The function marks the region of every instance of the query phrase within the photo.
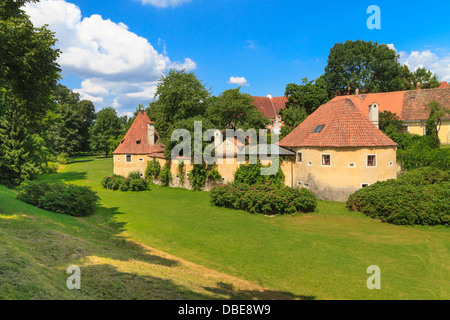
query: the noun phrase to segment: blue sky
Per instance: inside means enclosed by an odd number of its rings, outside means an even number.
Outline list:
[[[151,101],[159,75],[172,67],[195,71],[216,96],[227,89],[243,84],[242,90],[256,96],[283,95],[287,83],[300,83],[303,77],[313,79],[323,74],[330,48],[337,42],[356,39],[376,41],[393,46],[401,56],[401,62],[409,65],[412,70],[422,65],[437,73],[442,80],[450,81],[450,2],[435,3],[421,1],[410,1],[406,4],[396,1],[348,1],[344,2],[269,0],[113,0],[42,0],[39,4],[28,5],[26,10],[36,25],[49,24],[60,41],[57,45],[64,51],[59,62],[63,70],[63,84],[80,93],[83,98],[92,99],[98,109],[107,106],[114,106],[121,115],[134,111],[139,102],[146,105]],[[368,6],[375,4],[381,8],[381,30],[369,30],[365,23],[370,15],[366,13]]]

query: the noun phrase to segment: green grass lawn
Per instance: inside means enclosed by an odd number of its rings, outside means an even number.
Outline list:
[[[125,193],[103,189],[99,183],[104,176],[112,174],[112,158],[79,158],[56,173],[42,178],[92,186],[102,199],[95,215],[85,218],[66,217],[46,212],[30,213],[29,217],[44,216],[64,228],[73,223],[74,232],[80,237],[90,232],[96,245],[91,248],[90,258],[74,257],[75,261],[65,260],[63,266],[83,258],[86,269],[99,264],[121,274],[134,274],[133,287],[138,286],[148,269],[133,256],[142,254],[142,249],[129,241],[150,247],[162,257],[168,252],[172,260],[189,261],[195,264],[195,268],[205,267],[209,274],[219,273],[212,279],[190,274],[181,269],[176,275],[166,276],[176,267],[164,266],[165,280],[184,289],[164,297],[206,298],[321,299],[450,299],[449,274],[450,230],[444,227],[410,227],[385,224],[358,213],[349,212],[342,203],[320,201],[318,213],[297,216],[269,217],[209,206],[209,193],[151,186],[151,191]],[[377,264],[381,269],[381,290],[369,290],[366,285],[367,267]],[[80,244],[66,241],[63,253]],[[121,258],[102,253],[120,249]],[[106,287],[111,281],[100,287],[114,295],[113,288]],[[120,283],[131,291],[126,276]],[[164,278],[155,270],[152,278]],[[0,218],[0,223],[15,221]],[[105,235],[97,239],[97,230]],[[88,285],[95,286],[95,278],[84,281],[94,281]],[[230,279],[217,281],[219,277]],[[89,293],[95,297],[95,290]],[[124,243],[122,248],[116,244]]]

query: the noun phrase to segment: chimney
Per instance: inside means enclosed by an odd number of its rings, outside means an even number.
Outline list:
[[[271,100],[272,100],[272,96],[273,95],[269,94],[266,96]]]
[[[149,144],[153,146],[154,144],[155,146],[156,141],[155,128],[153,123],[147,123],[148,131],[148,136]]]
[[[421,90],[421,84],[419,81],[417,84],[417,92],[420,92]]]
[[[358,99],[359,95],[359,89],[356,89],[355,91],[355,95]]]
[[[377,103],[373,103],[373,104],[369,106],[369,119],[378,129],[379,127],[379,106]]]

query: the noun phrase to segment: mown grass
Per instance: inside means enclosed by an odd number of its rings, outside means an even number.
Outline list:
[[[42,177],[49,180],[62,181],[91,186],[99,193],[102,202],[95,215],[76,221],[87,228],[105,228],[114,234],[112,241],[126,237],[138,243],[149,246],[216,271],[255,283],[274,292],[282,292],[288,297],[316,299],[450,299],[450,291],[448,281],[450,236],[449,229],[444,227],[408,227],[384,224],[358,213],[349,212],[343,203],[319,201],[319,212],[305,216],[269,217],[209,206],[209,193],[151,186],[152,190],[138,193],[106,190],[99,185],[104,176],[112,174],[112,159],[90,157],[78,159],[55,174]],[[378,265],[381,269],[382,290],[367,290],[366,281],[369,276],[366,271],[370,265]],[[134,253],[124,249],[123,254],[131,258]],[[87,230],[79,227],[81,235],[85,236]],[[106,250],[109,244],[99,246]],[[93,255],[102,256],[93,249]],[[199,285],[204,288],[210,285]]]

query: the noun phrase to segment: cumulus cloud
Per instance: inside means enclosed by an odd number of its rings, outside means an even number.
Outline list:
[[[147,103],[153,98],[159,76],[170,68],[190,70],[197,69],[194,61],[187,57],[184,62],[171,62],[165,51],[160,53],[144,38],[134,33],[122,22],[117,23],[108,19],[104,19],[99,15],[93,15],[89,17],[83,17],[79,7],[64,0],[44,0],[37,3],[28,3],[25,9],[35,26],[41,26],[48,23],[50,29],[55,32],[58,40],[57,47],[63,51],[58,61],[65,74],[73,74],[83,79],[81,87],[74,90],[80,94],[81,98],[90,100],[102,106],[113,105],[117,108],[123,107],[134,108],[140,103]],[[172,5],[179,1],[153,1]]]
[[[242,86],[249,86],[249,84],[245,78],[246,77],[230,77],[230,80],[227,82],[230,84],[236,84]]]
[[[414,71],[420,68],[425,68],[430,70],[435,73],[439,76],[441,81],[450,81],[450,55],[440,56],[434,52],[430,50],[425,50],[423,51],[413,51],[409,53],[402,51],[400,53],[400,62],[403,64],[408,66],[410,70]]]
[[[184,3],[190,2],[192,0],[141,0],[139,1],[143,3],[141,4],[147,4],[152,5],[158,7],[163,7],[161,8],[170,7],[168,6],[174,7],[180,5]]]

